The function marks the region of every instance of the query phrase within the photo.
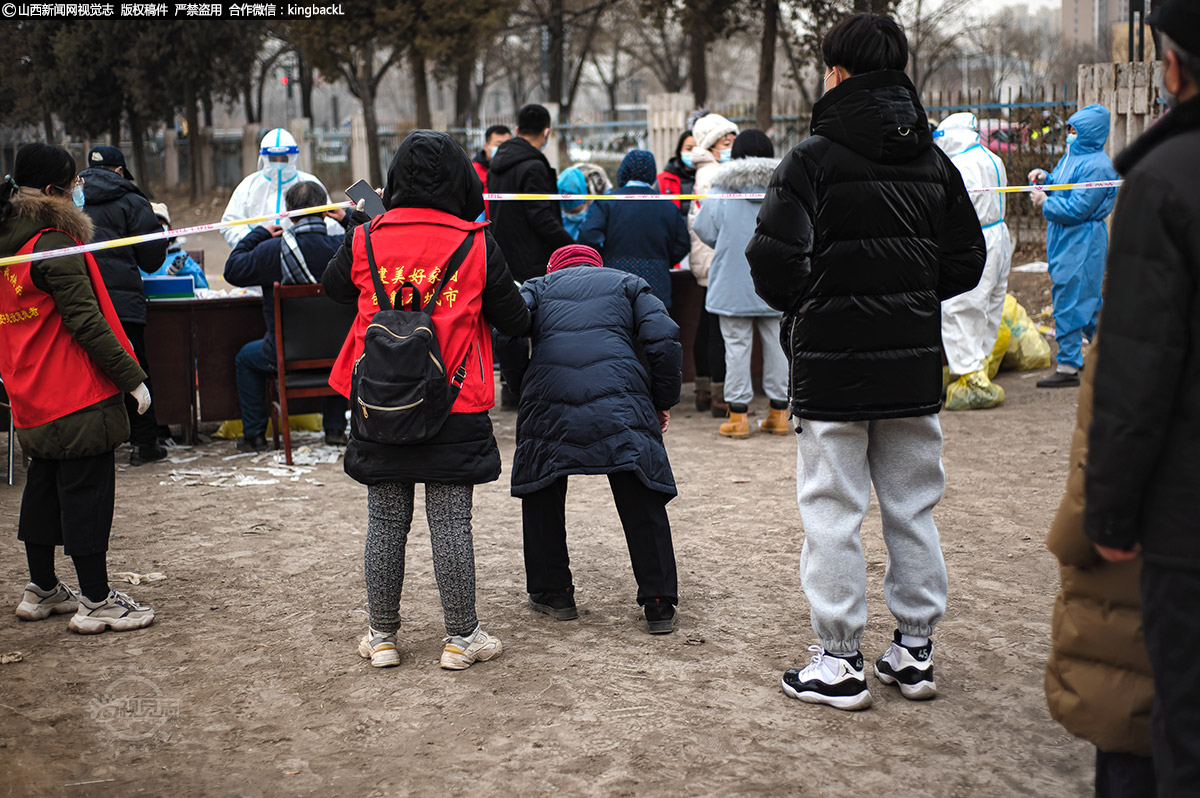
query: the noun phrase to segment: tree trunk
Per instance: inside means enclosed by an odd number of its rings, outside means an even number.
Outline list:
[[[310,120],[315,120],[312,101],[313,89],[313,69],[299,53],[297,54],[301,102],[301,115]]]
[[[432,125],[431,113],[426,68],[426,60],[424,55],[415,44],[411,44],[408,51],[410,68],[412,75],[416,108],[416,128],[421,129],[429,129]]]
[[[779,0],[765,0],[756,107],[756,125],[760,131],[768,131],[772,122],[775,61],[779,7]]]
[[[378,187],[383,186],[378,130],[378,123],[375,104],[377,85],[371,73],[373,58],[364,58],[359,65],[360,73],[359,83],[360,93],[359,99],[362,106],[368,151],[368,177],[372,186]]]
[[[563,100],[564,86],[564,0],[550,0],[550,10],[548,30],[549,42],[547,57],[548,63],[548,101],[561,104]]]
[[[202,98],[202,102],[204,114],[204,126],[211,129],[214,125],[213,118],[213,100],[211,94],[205,94]]]
[[[201,179],[201,156],[199,143],[200,139],[199,131],[200,125],[196,94],[191,76],[184,77],[183,89],[185,116],[187,127],[187,148],[189,183],[189,194],[192,202],[198,202],[202,190]]]
[[[46,139],[49,143],[55,141],[54,134],[54,126],[52,116],[49,110],[44,110],[42,122]]]
[[[704,37],[699,23],[695,23],[689,38],[689,64],[691,85],[697,107],[704,107],[707,102],[707,77],[706,60],[707,42]]]
[[[257,117],[255,112],[254,99],[253,83],[248,74],[244,79],[242,85],[242,89],[243,109],[247,124],[253,124],[257,122]]]
[[[455,103],[455,126],[465,128],[473,115],[472,103],[474,83],[475,61],[472,59],[460,61],[456,66]]]
[[[116,105],[116,112],[110,117],[109,124],[109,130],[110,146],[120,148],[122,129],[120,103]]]
[[[135,174],[139,180],[141,190],[149,196],[149,175],[145,158],[143,137],[144,129],[139,115],[134,110],[128,110],[128,121],[131,137],[131,145]]]

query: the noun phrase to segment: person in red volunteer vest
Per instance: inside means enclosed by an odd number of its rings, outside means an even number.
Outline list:
[[[447,637],[440,666],[457,671],[501,654],[502,642],[481,629],[475,612],[475,575],[471,520],[474,485],[498,480],[501,463],[488,412],[494,403],[491,326],[510,336],[524,336],[531,318],[501,252],[483,222],[476,222],[483,210],[482,186],[463,149],[445,133],[419,129],[403,140],[390,165],[383,197],[387,212],[369,221],[372,249],[385,287],[391,292],[411,281],[426,297],[466,235],[483,229],[459,269],[447,284],[431,314],[440,349],[447,365],[466,361],[466,379],[443,428],[429,441],[412,445],[377,445],[350,437],[343,464],[348,475],[368,486],[367,536],[364,559],[370,626],[357,651],[377,668],[400,664],[397,646],[406,543],[412,519],[415,483],[424,483],[426,510]],[[338,302],[357,302],[359,313],[328,381],[337,392],[349,397],[353,365],[363,352],[365,330],[379,310],[365,252],[362,226],[369,218],[359,210],[350,215],[346,239],[321,278],[327,295]],[[408,308],[408,289],[393,301]]]
[[[14,425],[23,450],[30,460],[18,523],[18,537],[25,545],[31,578],[15,614],[30,622],[73,611],[69,628],[85,634],[142,628],[154,621],[153,609],[109,588],[106,559],[115,499],[114,449],[129,438],[130,425],[123,398],[129,392],[143,414],[151,403],[144,372],[135,360],[91,253],[7,264],[0,271],[0,377],[10,398]],[[0,257],[44,252],[89,242],[93,225],[78,206],[82,205],[82,190],[72,155],[60,147],[35,142],[22,148],[15,157],[13,172],[0,187]],[[60,582],[55,573],[55,547],[61,545],[72,558],[79,581],[79,593]]]

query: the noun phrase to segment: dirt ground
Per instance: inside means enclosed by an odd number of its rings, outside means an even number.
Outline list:
[[[375,671],[354,648],[366,625],[361,567],[366,490],[343,475],[340,462],[282,475],[218,442],[174,453],[178,461],[119,470],[110,571],[164,572],[166,579],[125,589],[155,607],[158,620],[146,630],[86,637],[68,631],[66,615],[31,624],[0,611],[0,652],[21,652],[24,661],[0,665],[0,796],[230,795],[396,796],[446,792],[490,795],[839,796],[886,794],[949,796],[1089,796],[1093,751],[1049,719],[1042,691],[1057,568],[1041,542],[1063,489],[1076,392],[1035,390],[1036,373],[1000,376],[1009,400],[998,410],[943,415],[947,490],[937,513],[950,576],[949,608],[935,638],[939,697],[913,704],[869,678],[876,706],[857,715],[791,701],[778,688],[783,670],[806,662],[813,637],[797,570],[802,531],[795,503],[795,443],[791,436],[720,439],[714,418],[692,410],[689,385],[666,438],[680,493],[669,506],[680,573],[679,631],[659,638],[646,634],[615,509],[604,478],[573,478],[567,512],[581,619],[558,623],[525,606],[519,502],[507,494],[515,414],[493,411],[507,470],[501,481],[477,488],[475,519],[479,618],[506,644],[503,657],[455,674],[437,668],[443,632],[424,521],[414,524],[403,607],[402,666]],[[871,658],[885,649],[893,627],[881,597],[885,553],[875,507],[865,522],[870,614],[863,650]],[[0,536],[0,584],[13,607],[28,576],[15,532],[22,473],[15,488],[0,487],[8,533]],[[70,565],[60,561],[59,575],[74,583]],[[231,486],[234,466],[247,485]]]

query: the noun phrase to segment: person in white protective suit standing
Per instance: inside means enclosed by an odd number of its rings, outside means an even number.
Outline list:
[[[299,182],[312,181],[324,186],[316,177],[299,169],[299,148],[293,136],[285,129],[277,128],[267,132],[260,141],[259,169],[245,178],[233,192],[222,217],[222,222],[286,212],[285,195],[288,189]],[[234,225],[220,231],[232,249],[255,225]],[[331,235],[343,236],[345,231],[333,218],[326,218],[326,228]],[[285,219],[282,224],[289,225]]]
[[[970,195],[985,237],[987,257],[983,273],[977,288],[942,302],[942,337],[950,375],[945,404],[947,410],[985,409],[1000,405],[1005,399],[1004,388],[991,382],[987,369],[987,360],[996,341],[1001,322],[1013,249],[1011,234],[1004,220],[1005,196],[998,192],[978,192]],[[935,142],[957,167],[968,190],[1008,186],[1005,167],[999,158],[980,143],[977,118],[971,113],[958,113],[947,117],[933,134]]]

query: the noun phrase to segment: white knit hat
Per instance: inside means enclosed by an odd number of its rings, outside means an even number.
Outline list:
[[[696,140],[698,149],[710,150],[721,138],[731,133],[736,135],[739,131],[738,126],[726,118],[716,113],[710,113],[696,120],[693,126],[692,135]]]

